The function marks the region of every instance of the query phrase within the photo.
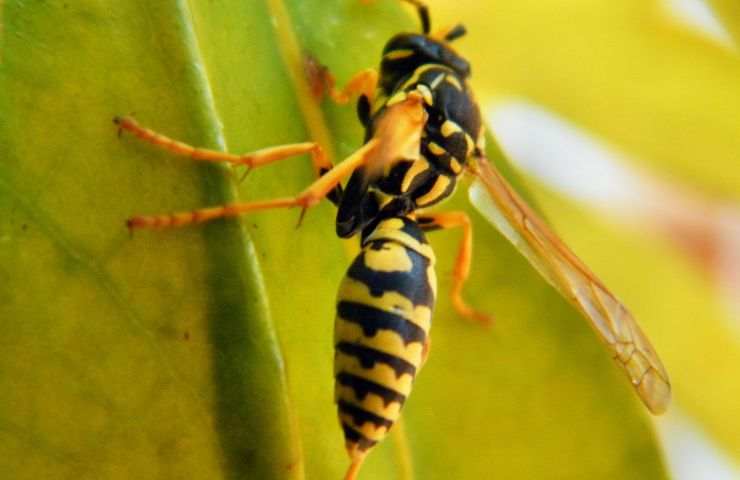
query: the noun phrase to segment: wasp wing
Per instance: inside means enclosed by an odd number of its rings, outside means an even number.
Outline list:
[[[415,160],[419,158],[421,149],[421,138],[427,118],[427,114],[423,104],[423,97],[416,90],[408,93],[400,94],[394,98],[392,102],[388,102],[374,122],[373,139],[378,139],[378,147],[374,149],[366,164],[365,170],[368,177],[374,179],[387,175],[392,167],[401,160]]]
[[[337,214],[337,234],[343,238],[352,235],[365,226],[367,218],[363,211],[363,203],[372,184],[377,180],[388,175],[394,165],[403,160],[418,160],[421,149],[421,137],[427,117],[423,104],[423,97],[416,91],[396,96],[393,102],[387,103],[373,121],[371,138],[367,142],[375,144],[367,153],[363,166],[353,172],[346,186]]]
[[[551,284],[583,314],[609,348],[615,360],[626,373],[637,393],[650,411],[656,415],[664,412],[670,400],[670,382],[666,371],[653,347],[628,310],[576,256],[520,197],[496,169],[484,157],[472,169],[479,181],[472,186],[470,193],[471,200],[497,227],[529,261],[547,281]]]

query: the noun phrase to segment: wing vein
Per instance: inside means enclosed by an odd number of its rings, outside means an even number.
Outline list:
[[[658,414],[664,412],[670,400],[670,381],[663,365],[649,341],[628,310],[517,194],[498,171],[483,157],[470,168],[480,182],[470,190],[472,201],[491,222],[500,230],[543,276],[554,287],[586,318],[602,340],[612,352],[614,358],[628,377],[638,395],[651,412]]]

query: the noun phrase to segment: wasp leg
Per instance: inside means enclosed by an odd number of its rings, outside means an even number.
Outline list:
[[[352,461],[345,475],[344,480],[356,480],[357,476],[366,456],[366,452],[353,457]]]
[[[114,123],[118,125],[119,129],[128,131],[140,139],[155,146],[166,150],[178,155],[188,157],[194,160],[210,162],[224,162],[236,165],[244,165],[251,169],[262,166],[294,156],[310,153],[315,173],[319,176],[331,169],[332,165],[320,145],[313,142],[307,142],[275,146],[240,155],[220,151],[198,148],[176,140],[139,125],[132,117],[114,117]]]
[[[352,77],[347,83],[344,88],[340,90],[336,88],[336,80],[334,76],[326,66],[319,64],[314,58],[310,57],[306,59],[306,70],[311,88],[315,96],[319,98],[325,93],[336,103],[341,104],[346,104],[355,96],[366,97],[368,102],[372,103],[378,81],[378,72],[374,69],[366,69],[359,72]]]
[[[126,223],[129,229],[147,228],[156,229],[178,227],[196,223],[200,223],[218,218],[231,217],[249,212],[279,208],[302,207],[301,219],[307,209],[315,205],[322,199],[334,191],[342,179],[348,176],[356,169],[365,164],[378,144],[378,140],[372,140],[323,175],[297,196],[252,202],[236,203],[184,212],[150,216],[136,216],[128,219]]]
[[[453,281],[451,291],[451,297],[452,303],[457,312],[462,316],[488,326],[492,323],[493,319],[490,315],[477,311],[468,305],[462,298],[462,288],[469,275],[472,256],[472,226],[469,218],[464,212],[446,212],[433,214],[423,214],[418,216],[417,221],[424,231],[462,227],[463,236],[456,260],[453,272]]]

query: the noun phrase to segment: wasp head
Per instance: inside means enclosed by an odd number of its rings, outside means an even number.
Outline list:
[[[381,85],[387,93],[391,92],[401,79],[409,75],[418,67],[425,64],[438,64],[446,66],[454,71],[463,78],[467,78],[470,74],[470,64],[449,46],[449,42],[465,34],[465,30],[462,25],[458,25],[439,38],[427,34],[405,33],[399,34],[390,39],[384,48],[381,66]]]

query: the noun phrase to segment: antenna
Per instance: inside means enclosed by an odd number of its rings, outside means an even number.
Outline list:
[[[427,6],[419,0],[403,0],[415,6],[421,22],[422,28],[422,33],[426,35],[430,33],[431,27],[429,12]]]

